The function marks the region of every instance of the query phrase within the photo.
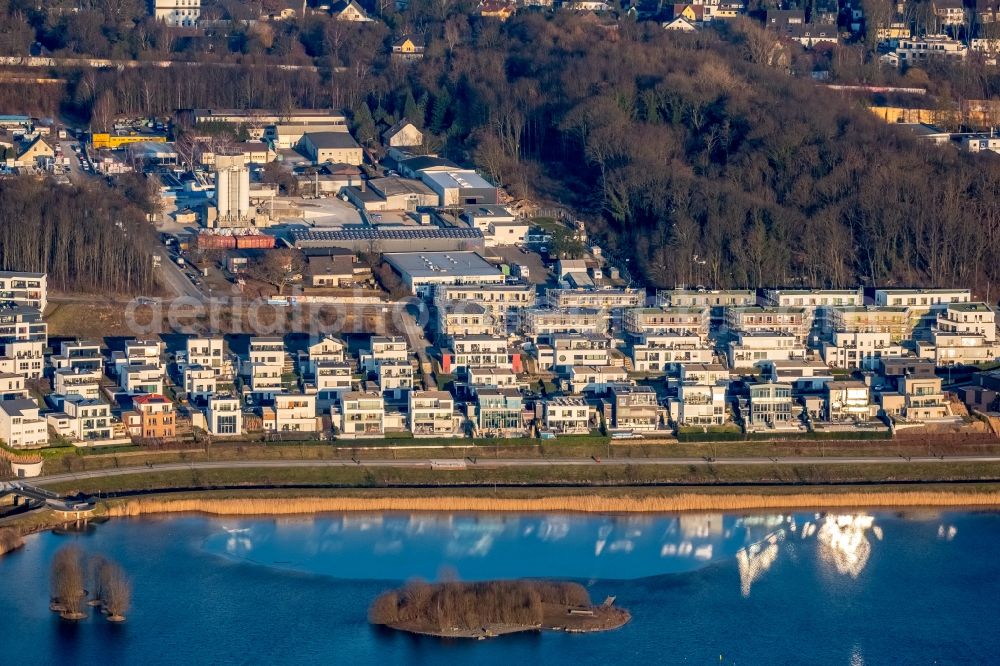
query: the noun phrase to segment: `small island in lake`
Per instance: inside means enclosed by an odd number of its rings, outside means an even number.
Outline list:
[[[602,605],[593,605],[585,588],[576,583],[530,580],[507,581],[426,583],[410,582],[401,588],[383,593],[372,604],[369,613],[370,623],[417,634],[454,638],[485,638],[526,631],[557,630],[571,632],[591,632],[618,629],[632,618],[627,610],[614,606],[614,597],[609,597]]]

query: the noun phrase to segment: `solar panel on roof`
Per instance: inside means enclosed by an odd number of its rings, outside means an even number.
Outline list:
[[[442,238],[478,238],[483,236],[480,229],[458,228],[437,228],[435,229],[357,229],[328,231],[306,230],[294,230],[290,233],[295,241],[332,241],[355,240],[375,240],[379,239],[394,240],[404,240]]]

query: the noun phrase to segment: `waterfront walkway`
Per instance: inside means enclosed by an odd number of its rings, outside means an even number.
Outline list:
[[[535,458],[489,459],[466,459],[469,468],[485,468],[548,467],[616,465],[643,466],[709,466],[718,465],[725,466],[872,465],[919,463],[1000,463],[1000,455],[975,455],[971,456],[864,456],[748,457],[713,458],[709,457],[623,458],[603,461],[591,458],[539,459]],[[409,468],[432,469],[434,461],[429,459],[358,459],[354,460],[264,460],[242,461],[204,461],[152,464],[141,466],[111,468],[41,476],[32,481],[37,486],[106,477],[167,472],[204,470],[249,469],[323,468],[338,467]]]

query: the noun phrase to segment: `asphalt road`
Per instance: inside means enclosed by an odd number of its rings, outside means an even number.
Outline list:
[[[489,459],[479,458],[475,464],[466,459],[469,468],[551,467],[558,466],[633,465],[639,466],[660,465],[804,465],[936,463],[1000,463],[1000,455],[990,456],[921,456],[917,457],[887,456],[857,457],[795,457],[773,458],[752,457],[711,459],[694,457],[674,458],[618,458],[602,462],[589,458],[549,459]],[[29,481],[34,485],[43,486],[47,484],[104,477],[161,472],[225,469],[258,469],[291,468],[348,467],[429,468],[432,468],[432,459],[382,459],[360,460],[269,460],[247,461],[207,461],[183,463],[168,463],[140,466],[113,468],[42,476]]]
[[[161,261],[159,269],[159,276],[164,286],[173,292],[176,296],[194,299],[200,302],[206,299],[206,295],[194,285],[184,272],[174,262],[171,258],[169,250],[163,244],[158,244],[156,248],[161,257]]]

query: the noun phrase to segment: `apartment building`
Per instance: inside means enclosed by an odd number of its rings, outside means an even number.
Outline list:
[[[551,336],[551,344],[553,361],[550,367],[560,372],[566,372],[569,368],[577,365],[592,366],[611,365],[611,351],[610,340],[606,337],[599,335],[586,335],[556,334]]]
[[[614,366],[581,366],[571,366],[568,375],[568,385],[570,393],[579,394],[604,394],[614,385],[620,384],[628,381],[628,374],[624,367]]]
[[[693,362],[680,364],[680,369],[679,378],[681,383],[687,383],[707,385],[727,385],[730,380],[730,370],[718,363],[714,363]]]
[[[766,289],[763,293],[762,301],[765,306],[779,308],[803,308],[812,314],[812,332],[820,337],[831,329],[830,315],[833,308],[844,307],[862,307],[864,303],[864,292],[862,288],[852,290],[815,289],[805,290],[783,289]],[[836,42],[836,34],[832,38]]]
[[[623,325],[626,332],[636,337],[648,334],[659,335],[697,336],[704,342],[709,336],[711,316],[709,307],[647,307],[629,309],[624,312]]]
[[[960,26],[966,23],[966,10],[962,0],[933,0],[930,7],[942,26]]]
[[[90,369],[65,367],[53,371],[53,392],[63,396],[77,395],[90,399],[98,399],[100,392],[100,384],[103,374],[101,369]]]
[[[164,389],[164,377],[162,369],[152,365],[140,365],[124,364],[119,367],[119,384],[122,391],[130,395],[147,394],[162,394]]]
[[[103,360],[100,343],[90,341],[60,341],[59,354],[53,354],[49,359],[52,366],[55,370],[68,369],[102,370],[103,366]]]
[[[524,406],[521,394],[517,389],[503,388],[489,388],[476,391],[476,423],[479,436],[506,437],[516,437],[525,436],[527,432],[524,416]]]
[[[657,429],[660,423],[660,409],[655,392],[649,386],[616,386],[611,389],[611,395],[613,428],[618,429],[636,431],[652,431]]]
[[[124,352],[115,352],[113,359],[118,376],[121,389],[128,394],[152,393],[163,394],[164,376],[162,360],[163,343],[159,341],[147,340],[134,340],[126,343]]]
[[[379,393],[368,391],[351,391],[342,394],[340,410],[340,431],[339,436],[345,438],[380,437],[385,434],[385,406],[384,399]]]
[[[737,368],[749,368],[763,361],[781,361],[805,359],[807,352],[806,348],[796,336],[783,333],[748,333],[740,332],[735,340],[731,341],[727,347],[727,354],[730,367]]]
[[[907,357],[901,358],[885,358],[880,361],[877,371],[891,385],[898,389],[902,378],[907,376],[918,377],[936,377],[936,366],[932,360]]]
[[[200,16],[201,6],[201,0],[153,0],[153,11],[155,19],[162,22],[168,27],[193,27],[197,25]]]
[[[549,289],[546,293],[547,300],[550,307],[557,309],[571,309],[586,308],[600,310],[618,310],[643,306],[645,302],[645,292],[637,289],[605,289],[587,290],[565,289]]]
[[[530,284],[510,283],[508,284],[462,285],[440,285],[435,288],[434,301],[438,308],[452,302],[477,303],[483,306],[488,314],[493,317],[499,329],[504,332],[515,330],[519,324],[520,314],[524,309],[534,307],[536,302],[536,287]]]
[[[327,336],[322,339],[308,346],[304,363],[300,361],[305,375],[312,377],[316,374],[318,365],[322,363],[333,363],[342,364],[346,361],[347,345],[341,340],[331,336]]]
[[[899,382],[900,393],[903,397],[903,416],[912,420],[924,420],[945,418],[951,415],[950,407],[942,388],[942,379],[935,376],[903,376]]]
[[[0,439],[12,448],[18,449],[42,447],[48,445],[48,426],[46,420],[39,417],[39,405],[33,400],[20,398],[0,401]]]
[[[512,369],[487,366],[473,366],[468,368],[467,373],[467,381],[469,386],[474,388],[485,387],[522,389],[525,384]]]
[[[543,422],[546,430],[559,434],[586,434],[590,432],[590,409],[583,398],[563,396],[548,399],[543,402]]]
[[[791,385],[786,383],[761,383],[750,386],[749,405],[749,417],[746,429],[765,429],[770,428],[777,429],[795,427],[792,415],[793,398]]]
[[[928,35],[920,37],[901,38],[895,52],[899,60],[899,65],[920,66],[925,65],[928,60],[936,59],[945,60],[964,60],[968,54],[968,49],[963,42],[941,35]]]
[[[14,373],[0,372],[0,400],[4,400],[22,398],[28,398],[28,392],[25,387],[25,378],[21,375]]]
[[[832,422],[855,421],[868,421],[874,416],[874,410],[870,398],[870,389],[864,382],[848,380],[849,381],[834,381],[826,383],[825,402],[825,412],[827,420]]]
[[[381,361],[376,368],[376,379],[380,391],[384,397],[394,400],[399,400],[405,398],[407,393],[413,389],[413,368],[410,361]]]
[[[714,357],[712,349],[697,335],[664,334],[646,333],[627,347],[635,372],[662,373],[675,369],[678,364],[691,363],[711,363]]]
[[[19,341],[3,343],[0,347],[4,348],[0,360],[7,371],[15,372],[29,379],[40,379],[44,374],[44,353],[45,343],[40,340],[35,341]]]
[[[476,336],[456,336],[452,339],[450,348],[442,354],[442,370],[447,374],[460,371],[467,371],[469,368],[479,366],[512,369],[514,364],[506,339],[483,335]]]
[[[709,308],[711,326],[715,328],[725,323],[726,311],[733,307],[747,307],[757,304],[757,296],[755,290],[698,290],[675,289],[657,291],[656,304],[660,306],[681,307]]]
[[[353,366],[348,362],[322,361],[315,365],[313,382],[311,386],[316,392],[317,410],[325,411],[335,404],[339,404],[342,395],[352,390],[353,386]]]
[[[284,340],[279,337],[254,337],[250,339],[247,360],[242,369],[243,374],[247,375],[249,390],[257,401],[269,401],[284,390],[282,378],[286,364]]]
[[[876,289],[875,294],[875,303],[879,306],[903,306],[911,308],[915,312],[929,312],[934,306],[945,305],[951,303],[966,303],[971,301],[971,292],[967,289],[890,289]]]
[[[126,363],[132,365],[150,365],[158,368],[162,368],[162,358],[164,347],[163,342],[156,340],[133,340],[126,343],[123,360]]]
[[[795,394],[820,392],[825,388],[825,384],[834,379],[829,366],[822,361],[814,360],[796,359],[798,360],[767,360],[756,364],[760,369],[760,374],[763,380],[775,383],[785,383],[791,385]]]
[[[727,421],[726,396],[726,384],[708,383],[700,381],[690,380],[680,382],[674,417],[678,424],[684,426],[715,425],[722,425]]]
[[[315,395],[282,393],[275,396],[272,404],[261,408],[262,423],[264,431],[280,433],[297,432],[305,433],[318,432],[320,428],[320,421],[317,416],[317,403]]]
[[[176,414],[173,402],[164,396],[157,394],[140,395],[133,399],[133,408],[138,416],[138,427],[137,432],[129,432],[132,436],[142,440],[149,440],[170,441],[176,439]]]
[[[1000,354],[1000,346],[997,342],[997,332],[994,313],[985,303],[951,303],[937,309],[936,330],[931,333],[934,348],[934,359],[937,365],[972,364],[993,362]]]
[[[372,336],[368,350],[360,354],[360,363],[364,372],[374,372],[378,363],[382,361],[404,361],[408,359],[409,352],[406,340],[400,336]]]
[[[0,271],[0,303],[21,306],[26,306],[44,312],[47,305],[47,275],[43,273],[36,273],[12,271]]]
[[[442,307],[437,307],[437,331],[439,338],[445,338],[453,336],[485,335],[493,335],[501,332],[497,323],[484,306],[475,302],[449,302]]]
[[[832,337],[832,341],[823,343],[821,349],[822,358],[827,365],[838,368],[871,370],[876,368],[882,358],[902,357],[903,351],[901,346],[893,341],[892,334],[885,332],[835,332]]]
[[[560,334],[593,335],[602,335],[606,333],[608,328],[608,319],[607,315],[593,308],[578,308],[566,310],[547,308],[531,308],[523,311],[521,329],[526,338],[534,342],[549,341],[553,335]]]
[[[657,305],[676,307],[687,307],[719,309],[721,315],[722,310],[734,307],[745,307],[755,305],[757,301],[756,290],[703,290],[674,289],[657,291]]]
[[[184,389],[190,401],[205,401],[218,391],[218,377],[214,369],[197,365],[189,365],[184,368],[182,373]]]
[[[805,344],[808,340],[813,322],[814,311],[803,307],[771,307],[752,306],[728,308],[726,316],[726,321],[731,333],[770,334],[780,334],[793,336],[798,343]]]
[[[408,426],[414,437],[445,437],[460,436],[459,419],[455,413],[455,401],[449,392],[436,390],[423,391],[414,390],[409,393],[408,400]]]
[[[47,327],[39,310],[25,306],[0,307],[0,345],[3,351],[2,356],[11,359],[13,366],[12,371],[31,379],[41,378],[44,373],[44,350],[48,340]]]
[[[944,333],[982,336],[984,343],[989,344],[997,341],[997,330],[994,311],[985,303],[977,302],[968,302],[964,303],[949,303],[938,312],[937,319],[937,329]]]
[[[829,313],[829,320],[832,331],[848,333],[887,333],[894,344],[912,337],[914,322],[910,309],[905,306],[849,306],[832,308]]]
[[[186,340],[186,365],[193,366],[200,366],[204,368],[210,368],[216,376],[222,376],[226,374],[227,360],[225,356],[225,345],[223,337],[191,337]]]
[[[864,305],[864,297],[862,288],[857,289],[833,290],[817,289],[807,290],[785,289],[764,289],[763,301],[766,306],[784,308],[828,308],[853,306],[858,307]]]
[[[64,397],[58,401],[59,411],[46,414],[47,424],[57,433],[76,442],[91,443],[104,442],[113,438],[112,416],[109,405],[96,399],[90,399],[75,395]]]
[[[935,331],[932,335],[932,342],[931,357],[937,366],[966,365],[989,363],[993,362],[1000,354],[1000,348],[994,343],[987,343],[983,334],[970,334]]]
[[[209,397],[205,414],[206,418],[206,426],[210,434],[217,436],[234,436],[243,434],[244,429],[242,407],[238,398],[228,394],[216,394]]]

